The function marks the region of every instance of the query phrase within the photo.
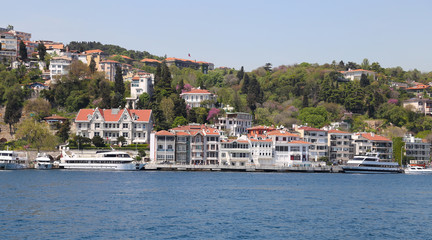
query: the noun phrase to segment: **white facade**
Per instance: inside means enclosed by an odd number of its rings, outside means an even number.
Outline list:
[[[217,96],[213,94],[206,90],[200,89],[193,89],[190,91],[181,93],[180,96],[181,97],[185,100],[186,104],[192,108],[197,107],[201,107],[203,101],[207,101],[216,102]],[[214,107],[214,103],[209,103],[211,104],[206,104],[206,107],[210,108]]]
[[[224,117],[222,117],[218,118],[218,122],[216,125],[219,130],[224,131],[227,136],[239,136],[247,133],[247,129],[252,127],[253,116],[251,114],[239,112],[229,113],[230,112],[226,113]]]
[[[146,73],[144,74],[140,74],[132,78],[131,87],[131,97],[137,99],[140,95],[144,93],[149,93],[147,94],[152,95],[153,92],[154,74]]]
[[[344,78],[348,79],[352,81],[356,80],[360,80],[361,79],[361,75],[364,74],[367,76],[372,76],[374,80],[375,78],[375,72],[367,70],[361,69],[357,69],[355,70],[341,71],[341,72],[344,77]]]
[[[50,77],[52,81],[52,83],[55,83],[58,78],[69,73],[69,72],[71,61],[69,58],[63,57],[53,57],[53,58],[50,62],[49,69],[50,73]]]
[[[17,56],[18,48],[18,44],[17,37],[12,34],[3,32],[4,33],[0,33],[0,42],[1,46],[0,55],[1,57],[12,58],[16,58]]]
[[[139,143],[145,143],[149,142],[151,132],[153,128],[152,114],[151,110],[114,109],[97,109],[81,109],[78,114],[75,120],[76,130],[76,134],[85,137],[92,138],[95,136],[99,136],[110,143],[117,144],[117,137],[124,136],[128,144]]]
[[[220,159],[221,164],[223,165],[240,166],[244,166],[248,165],[252,162],[251,153],[251,145],[249,141],[246,137],[242,137],[235,140],[229,140],[221,142]]]
[[[426,163],[426,164],[430,162],[430,156],[431,144],[427,142],[425,142],[421,139],[420,138],[416,138],[412,135],[408,135],[403,138],[403,142],[405,142],[405,150],[406,156],[410,161],[410,163]]]
[[[308,127],[296,127],[296,131],[300,132],[300,137],[306,142],[311,143],[309,150],[310,160],[314,160],[316,161],[320,159],[318,158],[324,157],[328,157],[328,132],[324,130]]]

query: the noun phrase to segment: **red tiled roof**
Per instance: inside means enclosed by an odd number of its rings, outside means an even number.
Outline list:
[[[179,136],[189,136],[192,134],[188,132],[177,132],[176,135]]]
[[[171,132],[164,130],[158,132],[154,135],[159,136],[175,136],[175,134]]]
[[[135,76],[131,79],[134,80],[139,80],[141,78],[139,76]]]
[[[220,135],[219,130],[214,128],[205,128],[207,129],[203,129],[205,135]]]
[[[374,134],[373,135],[370,133],[362,133],[361,136],[369,140],[376,141],[391,141],[391,140],[382,136],[381,136]]]
[[[267,126],[263,126],[259,125],[261,126],[255,126],[247,129],[248,131],[251,130],[264,130],[271,131],[276,130],[276,128]]]
[[[272,139],[260,139],[250,138],[250,141],[255,142],[272,142]]]
[[[202,89],[196,89],[194,88],[190,90],[191,91],[181,93],[180,95],[187,94],[211,94],[208,90]]]
[[[128,114],[132,119],[134,116],[138,117],[133,119],[133,121],[138,122],[149,122],[151,116],[152,110],[143,110],[127,109],[128,113]],[[98,109],[100,113],[106,122],[118,122],[124,111],[124,109],[119,109],[118,113],[117,114],[113,114],[112,109]],[[81,109],[78,113],[75,119],[75,121],[88,121],[88,115],[93,115],[95,110],[93,109]]]
[[[67,118],[56,115],[51,115],[53,116],[45,117],[44,120],[66,120]]]

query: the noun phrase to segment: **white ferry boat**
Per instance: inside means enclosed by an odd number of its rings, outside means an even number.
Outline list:
[[[27,155],[23,156],[17,152],[13,151],[5,150],[1,150],[0,153],[0,169],[6,169],[10,170],[15,169],[23,169],[28,168],[28,166]]]
[[[367,155],[362,155],[356,156],[351,160],[349,160],[345,166],[341,166],[345,173],[399,173],[404,172],[397,162],[384,161],[380,160],[378,153],[367,153]]]
[[[430,168],[425,168],[422,166],[408,165],[408,167],[404,169],[404,173],[407,174],[432,174],[432,169]]]
[[[133,162],[134,160],[128,153],[114,150],[115,149],[104,151],[97,151],[96,154],[78,155],[72,154],[70,155],[66,153],[66,149],[63,147],[59,165],[59,169],[69,169],[92,170],[139,170],[145,165],[141,164],[136,164]]]
[[[45,170],[48,169],[52,169],[53,165],[49,156],[44,153],[38,153],[37,158],[36,156],[34,167],[37,169],[41,169]]]

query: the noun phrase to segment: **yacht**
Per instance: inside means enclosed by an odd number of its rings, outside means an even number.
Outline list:
[[[422,166],[410,165],[408,165],[408,167],[404,169],[404,173],[407,174],[432,174],[432,169],[430,168],[426,168]]]
[[[13,151],[5,150],[1,150],[0,153],[0,169],[11,169],[9,170],[16,169],[23,169],[28,168],[27,153],[26,156],[23,156],[17,152]]]
[[[397,162],[386,161],[380,160],[378,153],[367,153],[367,155],[362,155],[356,156],[351,160],[349,160],[345,166],[341,166],[345,173],[400,173],[404,171],[400,168]]]
[[[92,170],[140,170],[145,165],[141,164],[136,164],[133,162],[134,160],[128,153],[114,150],[115,149],[104,151],[98,151],[94,154],[81,154],[83,155],[68,154],[64,146],[62,150],[62,155],[60,158],[59,169],[69,169]]]
[[[42,170],[48,169],[52,169],[53,165],[49,156],[44,153],[38,153],[37,158],[36,156],[34,167],[37,169],[44,169]]]

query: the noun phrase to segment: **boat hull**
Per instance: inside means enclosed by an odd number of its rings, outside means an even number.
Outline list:
[[[373,173],[377,174],[388,173],[402,173],[402,170],[398,168],[380,168],[362,167],[358,167],[346,166],[342,168],[345,173]]]
[[[35,169],[42,170],[47,170],[52,169],[53,165],[54,164],[49,163],[51,164],[35,164]]]
[[[60,169],[66,169],[87,170],[98,170],[119,171],[131,171],[138,170],[135,164],[132,163],[128,164],[89,164],[69,163],[60,163],[59,166]]]

